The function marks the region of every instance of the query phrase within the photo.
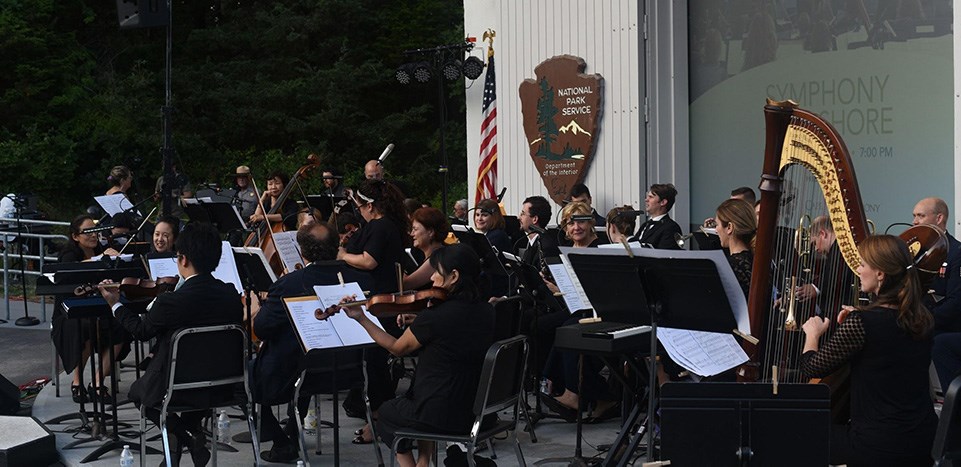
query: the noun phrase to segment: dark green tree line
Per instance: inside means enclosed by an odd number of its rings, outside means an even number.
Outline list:
[[[439,202],[442,179],[436,174],[438,143],[436,84],[401,86],[393,79],[396,66],[408,60],[403,50],[463,41],[463,4],[441,0],[295,0],[272,2],[202,0],[192,2],[174,1],[172,89],[172,129],[178,164],[195,182],[226,183],[235,165],[250,165],[256,176],[278,168],[292,173],[314,152],[353,181],[361,179],[363,162],[377,156],[389,142],[397,146],[387,164],[388,174],[405,182],[417,198]],[[51,216],[66,219],[90,203],[90,196],[106,190],[106,173],[112,165],[125,164],[135,170],[137,196],[148,197],[161,170],[161,107],[164,102],[165,28],[119,31],[114,1],[3,0],[0,11],[0,190],[36,192]],[[453,199],[466,194],[466,168],[463,83],[447,84],[447,143]],[[319,188],[319,179],[308,180],[307,192]]]

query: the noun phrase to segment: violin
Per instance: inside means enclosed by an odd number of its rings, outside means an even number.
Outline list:
[[[914,259],[914,266],[916,267],[923,287],[927,288],[932,280],[937,277],[943,277],[949,245],[946,234],[940,227],[930,224],[922,224],[911,227],[898,236],[907,244],[909,251]]]
[[[356,306],[365,306],[368,312],[379,318],[390,318],[402,314],[410,314],[422,311],[446,300],[448,293],[446,289],[439,287],[418,291],[407,291],[375,295],[366,300],[348,302],[339,304],[337,308]],[[317,309],[314,317],[320,320],[326,318],[325,310]]]
[[[124,278],[118,283],[102,285],[105,288],[119,288],[120,292],[129,300],[135,300],[152,299],[162,293],[173,291],[179,280],[177,277],[160,277],[156,281],[136,278]],[[77,287],[74,291],[75,296],[83,296],[98,290],[98,285],[90,284],[86,284]]]

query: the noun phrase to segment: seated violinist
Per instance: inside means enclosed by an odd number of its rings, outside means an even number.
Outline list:
[[[421,312],[398,339],[382,330],[367,318],[359,306],[345,308],[346,312],[366,330],[376,343],[394,355],[402,356],[419,350],[419,359],[411,390],[405,395],[385,402],[380,406],[377,432],[384,443],[391,447],[396,431],[410,428],[438,432],[467,433],[474,419],[473,404],[486,351],[493,342],[494,324],[493,309],[482,293],[479,258],[469,246],[457,244],[435,250],[429,260],[435,270],[432,278],[434,286],[448,290],[448,300]],[[409,444],[400,444],[396,461],[404,467],[429,465],[434,450],[431,442],[418,441],[418,457],[416,464]],[[336,306],[325,311],[328,316],[338,311]],[[351,301],[357,297],[345,297],[344,302]]]
[[[335,272],[316,263],[336,259],[339,239],[337,233],[326,224],[315,222],[302,226],[297,233],[297,240],[304,258],[308,263],[306,267],[290,272],[277,280],[269,289],[266,300],[254,317],[254,328],[257,336],[264,344],[255,362],[252,389],[255,401],[266,406],[292,402],[295,380],[300,375],[297,371],[303,352],[286,313],[282,298],[314,295],[313,286],[339,283]],[[297,424],[290,420],[283,429],[271,410],[262,410],[262,437],[274,440],[272,448],[261,453],[261,459],[270,462],[292,462],[299,457],[298,447]],[[341,270],[345,282],[358,282],[362,288],[369,288],[370,275],[344,266]],[[306,414],[310,395],[304,395],[297,403],[302,415]],[[291,403],[288,407],[288,417],[293,420],[295,407]]]
[[[185,228],[176,242],[178,272],[185,282],[179,289],[157,296],[143,316],[120,303],[118,289],[110,287],[111,281],[101,283],[100,292],[124,329],[139,341],[157,337],[156,354],[141,377],[131,385],[129,397],[135,404],[146,408],[146,416],[159,425],[160,414],[159,407],[165,395],[172,336],[177,330],[187,327],[232,324],[241,324],[243,313],[241,303],[234,287],[215,278],[211,273],[219,263],[221,242],[219,232],[211,224],[190,224]],[[187,446],[195,465],[205,465],[210,457],[201,423],[206,411],[184,412],[179,416],[170,413],[167,418],[171,451],[167,454],[172,465],[179,465],[182,447]],[[194,397],[201,405],[208,393],[183,395],[188,405]]]

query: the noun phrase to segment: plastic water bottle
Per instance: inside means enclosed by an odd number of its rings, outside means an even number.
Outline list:
[[[310,407],[304,419],[304,428],[306,434],[314,434],[317,427],[317,420],[316,413],[313,407]]]
[[[124,445],[120,458],[120,467],[134,467],[134,457],[131,452],[129,445]]]
[[[298,460],[296,465],[298,466],[296,467],[305,467],[304,461],[302,460]]]
[[[230,422],[225,410],[221,410],[217,421],[218,437],[218,442],[226,444],[230,444]]]

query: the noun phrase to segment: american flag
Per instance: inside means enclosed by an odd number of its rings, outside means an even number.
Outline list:
[[[481,126],[481,141],[479,154],[481,160],[478,170],[475,199],[475,204],[484,199],[496,198],[497,160],[497,141],[495,72],[493,51],[491,48],[488,60],[483,99],[483,120]]]

